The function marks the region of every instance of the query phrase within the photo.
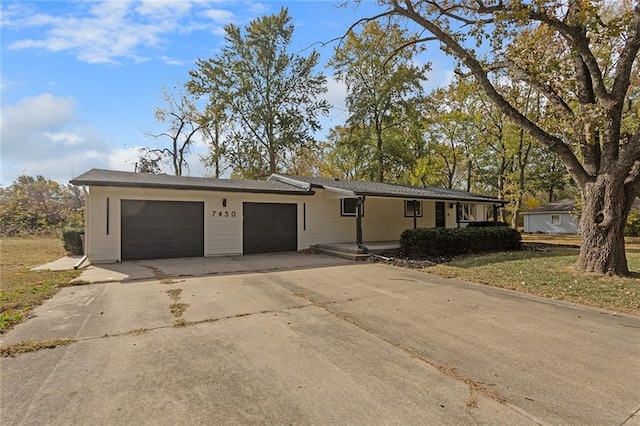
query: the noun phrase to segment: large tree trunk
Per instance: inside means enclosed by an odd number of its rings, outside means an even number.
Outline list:
[[[611,275],[625,275],[629,273],[625,251],[624,228],[633,198],[628,199],[624,191],[624,187],[609,176],[599,176],[596,182],[587,184],[582,190],[583,204],[580,222],[580,231],[582,235],[582,243],[578,260],[575,267],[583,271]]]

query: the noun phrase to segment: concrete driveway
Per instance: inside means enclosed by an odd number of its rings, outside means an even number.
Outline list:
[[[1,359],[1,423],[24,424],[519,424],[640,425],[640,318],[533,297],[383,265],[348,263],[265,272],[101,284],[65,288],[37,310],[37,316],[3,336],[2,346],[26,339],[74,338],[77,342],[54,349],[46,349]]]

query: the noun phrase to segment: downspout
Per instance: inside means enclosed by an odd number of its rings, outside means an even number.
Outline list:
[[[368,254],[369,251],[367,247],[363,245],[362,218],[362,207],[364,204],[366,197],[362,196],[358,198],[356,209],[356,243],[358,247],[363,250]]]
[[[78,270],[81,266],[88,258],[89,257],[85,254],[73,267],[74,270]]]

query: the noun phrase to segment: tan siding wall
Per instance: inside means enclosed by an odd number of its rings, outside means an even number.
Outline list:
[[[405,230],[413,227],[413,217],[404,217],[404,199],[400,198],[378,198],[368,197],[365,202],[365,215],[363,219],[363,239],[366,241],[394,241],[399,240],[401,233]],[[432,227],[435,222],[435,218],[430,221],[430,215],[424,212],[422,217],[416,217],[417,227]],[[430,207],[428,202],[423,202],[423,210]],[[435,211],[432,216],[435,217]]]
[[[445,201],[445,210],[446,228],[454,228],[458,227],[456,210],[457,206],[456,202]]]
[[[340,199],[325,199],[325,191],[319,188],[313,197],[309,197],[307,204],[307,231],[305,242],[307,246],[320,243],[343,242],[355,242],[356,234],[355,217],[340,217]]]

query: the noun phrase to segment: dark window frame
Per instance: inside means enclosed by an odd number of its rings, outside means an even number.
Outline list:
[[[415,217],[423,217],[423,201],[421,200],[404,200],[404,216],[410,218],[414,217],[413,208],[414,210],[416,205],[418,206],[418,210],[415,215]],[[410,206],[410,204],[413,206],[410,211],[409,204]]]
[[[345,217],[356,217],[357,215],[357,204],[359,199],[357,198],[341,198],[340,201],[340,216]],[[345,210],[345,200],[349,200],[351,202],[355,201],[355,204],[353,206],[353,212]],[[361,217],[364,217],[364,204],[361,204]],[[350,207],[352,206],[348,206],[346,207]]]

